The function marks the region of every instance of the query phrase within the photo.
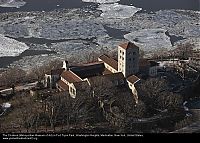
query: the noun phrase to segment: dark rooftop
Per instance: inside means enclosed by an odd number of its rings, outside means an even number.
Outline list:
[[[89,63],[76,66],[70,67],[70,70],[83,79],[86,78],[99,75],[102,75],[103,72],[105,67],[103,62],[96,62],[92,63]]]

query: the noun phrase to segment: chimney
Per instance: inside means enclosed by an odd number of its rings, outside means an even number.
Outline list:
[[[68,63],[69,62],[65,60],[64,62],[63,60],[63,67],[62,68],[66,70],[69,70]]]

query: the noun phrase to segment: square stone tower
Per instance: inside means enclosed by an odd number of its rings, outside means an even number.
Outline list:
[[[139,70],[139,64],[138,66],[139,60],[139,47],[137,47],[134,43],[128,42],[126,43],[120,44],[118,47],[118,71],[123,73],[126,78],[131,75],[136,74]]]

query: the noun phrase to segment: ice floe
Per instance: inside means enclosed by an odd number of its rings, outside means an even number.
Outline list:
[[[137,12],[143,9],[141,8],[137,8],[133,6],[122,5],[117,3],[113,3],[115,4],[104,4],[100,5],[97,9],[102,11],[103,13],[102,12],[101,17],[108,18],[128,18],[135,14]]]
[[[140,30],[124,35],[124,38],[135,43],[144,50],[147,51],[154,51],[167,49],[171,49],[172,47],[171,42],[169,37],[165,34],[166,30],[162,29],[142,29],[144,30]]]
[[[14,7],[19,8],[25,5],[27,3],[22,0],[0,0],[0,7]]]
[[[30,48],[24,43],[20,42],[19,42],[13,39],[9,38],[6,37],[0,34],[0,57],[11,56],[17,56],[23,52],[24,51],[28,49]]]
[[[87,2],[100,3],[113,3],[121,1],[119,0],[82,0],[83,2]]]

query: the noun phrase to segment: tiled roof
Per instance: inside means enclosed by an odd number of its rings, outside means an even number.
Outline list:
[[[123,48],[123,49],[134,48],[139,48],[139,47],[135,45],[135,44],[131,42],[127,42],[127,43],[120,44],[119,46]]]
[[[104,67],[103,75],[111,74],[113,73],[109,70],[105,68]]]
[[[61,80],[60,79],[57,83],[57,85],[61,88],[63,89],[61,90],[68,91],[69,90],[69,86]]]
[[[100,56],[99,59],[100,59],[107,64],[116,70],[118,70],[118,62],[114,59],[110,57],[107,55],[104,54]]]
[[[140,80],[137,76],[133,75],[129,76],[127,79],[129,82],[133,84]]]
[[[78,82],[83,81],[71,71],[63,71],[61,75],[61,77],[65,79],[67,81],[71,83],[76,82]]]

